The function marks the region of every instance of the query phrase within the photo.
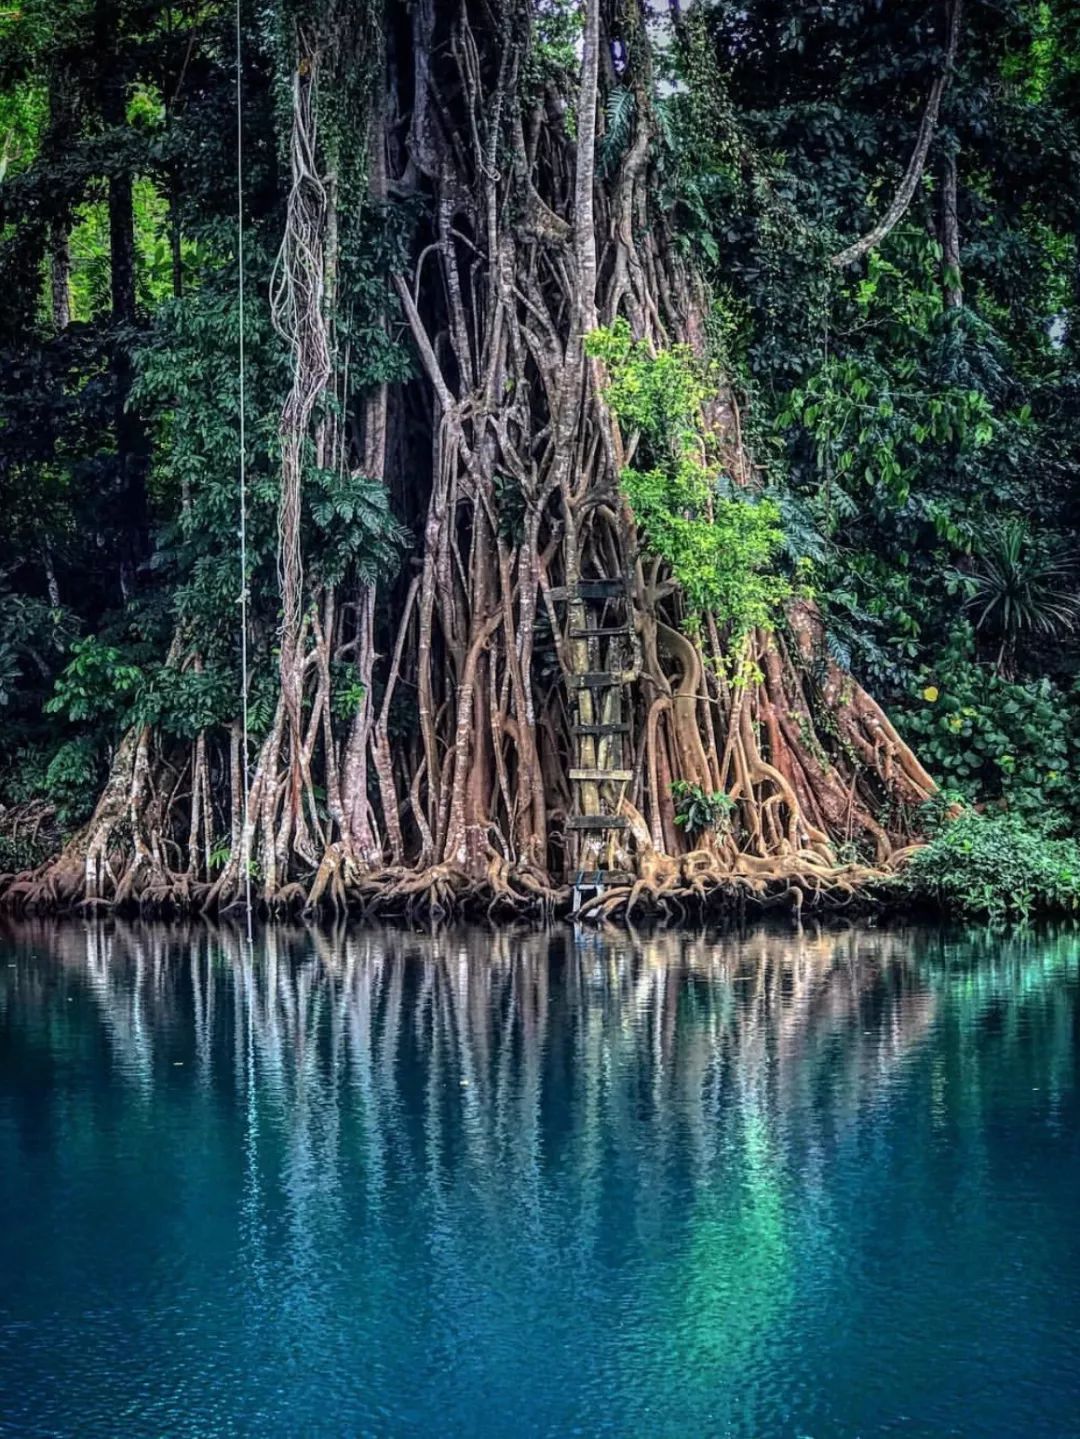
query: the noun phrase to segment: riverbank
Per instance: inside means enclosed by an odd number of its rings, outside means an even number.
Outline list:
[[[887,874],[860,866],[788,867],[747,857],[746,872],[706,870],[690,861],[666,860],[664,875],[630,875],[602,885],[552,884],[530,872],[500,865],[477,878],[443,865],[422,871],[390,870],[344,875],[312,901],[310,884],[292,883],[270,898],[252,884],[251,908],[263,918],[307,915],[416,919],[558,919],[572,916],[584,921],[658,920],[677,923],[776,910],[797,912],[880,909]],[[243,890],[214,897],[213,886],[191,882],[186,875],[148,877],[147,885],[127,884],[119,893],[87,895],[77,869],[51,860],[31,871],[0,877],[0,909],[17,913],[112,912],[158,918],[205,915],[215,917],[246,910],[247,897]]]
[[[317,916],[441,921],[464,919],[549,921],[571,917],[584,922],[688,924],[778,911],[796,914],[927,914],[999,921],[1080,914],[1080,846],[1075,839],[1046,835],[1011,814],[966,811],[945,823],[929,840],[896,853],[887,867],[862,863],[830,864],[814,851],[764,858],[742,852],[723,862],[712,848],[670,857],[650,850],[636,857],[637,872],[615,871],[578,875],[578,882],[555,883],[543,873],[493,857],[479,875],[444,864],[421,870],[402,867],[362,870],[346,855],[335,854],[319,869],[268,894],[256,875],[249,891],[238,883],[227,889],[146,859],[115,873],[105,864],[105,884],[91,882],[83,857],[74,844],[21,873],[0,874],[0,909],[18,913],[112,912],[156,918],[244,913],[249,902],[259,917]]]

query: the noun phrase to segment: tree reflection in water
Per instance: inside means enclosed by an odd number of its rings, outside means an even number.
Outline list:
[[[507,1405],[524,1380],[512,1347],[532,1325],[545,1336],[544,1364],[567,1379],[551,1423],[576,1423],[592,1401],[580,1392],[582,1350],[592,1348],[596,1406],[616,1404],[617,1424],[662,1432],[655,1405],[751,1431],[767,1414],[797,1406],[766,1357],[777,1336],[837,1323],[830,1307],[878,1205],[898,1206],[895,1171],[858,1182],[848,1198],[828,1178],[838,1165],[870,1175],[887,1136],[895,1087],[913,1085],[925,1100],[904,1107],[911,1140],[910,1204],[932,1183],[939,1136],[965,1128],[970,1185],[980,1166],[981,1120],[1005,1066],[1032,1090],[1067,1091],[1073,1077],[1076,956],[1072,940],[864,930],[757,930],[745,936],[515,930],[266,929],[251,949],[231,928],[36,922],[5,922],[0,939],[15,965],[0,971],[0,1033],[28,1053],[45,1032],[69,1054],[95,1056],[123,1092],[129,1145],[161,1143],[164,1094],[175,1096],[168,1123],[190,1126],[191,1141],[176,1188],[177,1224],[194,1223],[188,1194],[235,1202],[235,1276],[248,1322],[276,1318],[259,1354],[266,1364],[308,1335],[345,1374],[356,1364],[357,1329],[341,1313],[360,1304],[375,1363],[413,1365],[453,1403],[472,1384]],[[58,1099],[26,1101],[24,1135],[48,1110],[82,1152],[106,1143],[107,1120],[73,1072]],[[374,1333],[408,1334],[384,1362]]]
[[[507,1145],[535,1162],[545,1070],[554,1067],[580,1091],[581,1125],[575,1141],[588,1147],[601,1102],[617,1125],[676,1117],[693,1136],[697,1159],[706,1167],[716,1152],[718,1112],[732,1092],[776,1123],[787,1108],[804,1106],[825,1081],[834,1120],[874,1101],[933,1021],[944,988],[972,1012],[994,1011],[994,1023],[1014,1029],[1023,1005],[1076,964],[1073,941],[896,931],[759,929],[739,938],[665,932],[645,937],[625,933],[470,929],[417,933],[393,929],[269,928],[257,937],[251,952],[239,932],[210,925],[57,924],[34,919],[0,924],[0,940],[10,951],[53,957],[92,997],[118,1069],[136,1086],[151,1086],[159,1049],[189,1030],[202,1085],[221,1080],[215,1033],[224,1023],[234,1028],[232,1064],[238,1092],[246,1093],[251,1072],[297,1132],[353,1094],[373,1151],[401,1127],[400,1059],[421,1053],[429,1071],[424,1107],[431,1154],[450,1110],[458,1110],[470,1157],[489,1160]],[[0,985],[3,1009],[31,1000],[38,1014],[52,1002],[52,1022],[64,1022],[63,999],[46,968],[22,965]],[[559,1034],[555,1053],[546,1053],[553,1017]]]

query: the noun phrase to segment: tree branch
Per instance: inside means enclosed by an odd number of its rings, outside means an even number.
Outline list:
[[[949,10],[947,46],[943,68],[932,84],[914,148],[907,169],[891,204],[878,224],[854,243],[830,258],[830,264],[838,268],[843,268],[857,261],[882,242],[905,214],[924,171],[929,150],[937,125],[941,102],[953,68],[958,44],[962,0],[952,0]]]

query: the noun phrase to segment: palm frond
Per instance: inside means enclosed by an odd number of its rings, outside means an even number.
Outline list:
[[[1073,630],[1080,618],[1080,601],[1075,564],[1069,555],[1042,547],[1022,522],[1010,521],[996,527],[982,553],[977,556],[967,579],[969,594],[965,604],[974,612],[975,629],[995,632],[1010,646],[1024,633],[1050,638]]]

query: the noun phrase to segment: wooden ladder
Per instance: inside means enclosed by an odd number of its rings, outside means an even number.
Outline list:
[[[576,795],[575,811],[567,820],[567,830],[575,835],[573,912],[577,914],[586,892],[601,893],[608,884],[632,882],[631,874],[600,866],[598,853],[601,840],[628,827],[626,816],[604,811],[604,805],[612,806],[610,796],[599,795],[599,812],[593,812],[585,802],[591,788],[597,798],[596,786],[626,786],[633,779],[633,771],[626,767],[631,729],[621,690],[636,678],[640,668],[628,576],[614,579],[584,579],[552,596],[567,600],[570,622],[567,638],[572,646],[587,644],[589,669],[566,675],[566,682],[576,714],[573,728],[575,763],[568,773]],[[586,856],[592,856],[593,867],[586,866]]]

